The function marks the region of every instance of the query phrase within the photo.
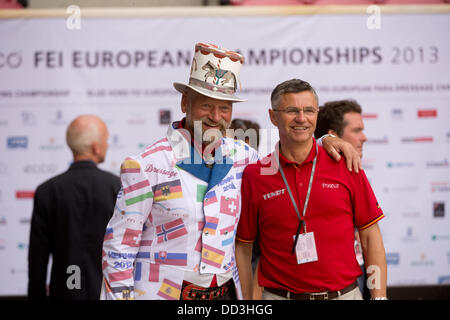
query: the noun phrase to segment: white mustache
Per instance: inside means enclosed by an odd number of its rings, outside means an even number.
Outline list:
[[[208,118],[204,117],[205,118],[201,118],[200,121],[205,124],[209,126],[215,127],[220,126],[222,130],[223,129],[227,129],[229,127],[230,123],[229,123],[224,120],[220,120],[219,122],[215,123],[216,122],[211,122]]]

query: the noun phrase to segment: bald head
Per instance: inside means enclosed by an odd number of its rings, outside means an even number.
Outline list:
[[[74,161],[85,160],[90,160],[99,163],[104,161],[108,146],[107,141],[109,135],[106,124],[98,117],[94,115],[81,115],[73,120],[68,127],[66,134],[66,141],[74,156]]]

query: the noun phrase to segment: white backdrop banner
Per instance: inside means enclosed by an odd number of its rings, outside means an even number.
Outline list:
[[[74,116],[85,113],[99,114],[106,122],[110,132],[110,148],[102,168],[118,174],[121,161],[129,154],[134,154],[165,133],[168,122],[181,119],[180,94],[171,86],[174,81],[187,83],[195,42],[210,42],[241,52],[247,59],[241,71],[242,90],[238,96],[249,100],[235,105],[233,117],[257,121],[263,129],[260,151],[264,155],[270,152],[278,137],[268,118],[271,91],[279,82],[297,77],[309,82],[317,89],[321,104],[331,100],[353,98],[362,105],[368,140],[365,146],[363,164],[386,218],[380,224],[387,253],[389,285],[442,284],[450,282],[450,170],[449,166],[450,148],[450,14],[390,14],[381,16],[378,24],[368,24],[369,15],[359,14],[264,16],[246,16],[115,18],[83,18],[77,30],[68,24],[65,17],[48,18],[0,19],[0,295],[26,295],[28,241],[34,189],[43,181],[68,169],[72,156],[65,142],[65,129]]]

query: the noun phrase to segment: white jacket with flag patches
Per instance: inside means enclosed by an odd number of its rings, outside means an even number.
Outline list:
[[[118,195],[113,216],[107,226],[103,248],[103,284],[100,299],[179,299],[185,271],[213,274],[232,272],[239,299],[241,292],[234,254],[234,241],[241,205],[240,191],[242,174],[247,164],[258,161],[258,153],[243,142],[227,138],[222,138],[220,147],[223,156],[228,158],[223,164],[216,163],[214,167],[221,179],[208,187],[208,183],[181,168],[180,162],[190,160],[191,141],[183,135],[183,129],[174,129],[170,125],[166,138],[160,140],[148,147],[139,155],[126,158],[121,167],[122,188]]]

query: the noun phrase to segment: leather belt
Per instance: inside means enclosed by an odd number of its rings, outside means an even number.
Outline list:
[[[273,288],[264,287],[264,289],[272,293],[289,299],[296,300],[325,300],[334,299],[353,290],[359,285],[355,282],[343,289],[338,291],[330,292],[306,293],[294,293],[286,290]]]
[[[221,286],[208,288],[201,287],[186,281],[183,282],[181,293],[181,300],[213,300],[224,296],[230,292],[234,289],[234,284],[233,279],[231,279],[225,283]]]

